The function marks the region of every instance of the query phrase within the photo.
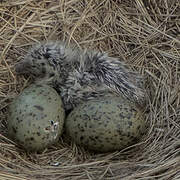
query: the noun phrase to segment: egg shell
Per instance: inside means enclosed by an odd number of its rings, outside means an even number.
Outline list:
[[[105,97],[107,98],[102,98],[94,100],[89,101],[80,105],[71,112],[68,116],[65,122],[65,126],[66,134],[77,144],[85,147],[90,150],[102,152],[107,152],[111,151],[120,150],[129,146],[136,143],[142,136],[146,130],[146,125],[145,120],[143,114],[140,109],[137,108],[134,104],[130,104],[128,100],[120,97]]]
[[[53,144],[57,142],[59,137],[62,133],[64,122],[65,114],[61,98],[56,91],[52,88],[46,85],[38,85],[34,84],[27,88],[10,104],[9,109],[9,113],[7,123],[9,137],[22,146],[28,151],[40,151]]]

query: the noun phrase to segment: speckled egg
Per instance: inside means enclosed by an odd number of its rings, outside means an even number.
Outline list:
[[[57,141],[62,132],[64,122],[65,114],[61,98],[56,91],[52,88],[46,85],[32,85],[27,88],[13,101],[9,107],[9,113],[7,123],[9,136],[20,145],[24,147],[28,151],[40,151],[53,144]]]
[[[142,136],[146,130],[146,126],[145,119],[141,110],[134,105],[129,103],[129,101],[123,98],[117,97],[108,97],[89,101],[80,105],[71,112],[68,116],[65,122],[65,129],[67,134],[76,144],[81,145],[85,147],[90,150],[102,152],[107,152],[111,151],[120,150],[136,143]]]

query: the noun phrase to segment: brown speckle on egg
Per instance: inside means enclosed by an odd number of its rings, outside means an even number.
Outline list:
[[[34,107],[41,111],[45,110],[44,109],[43,107],[38,105],[34,105]]]

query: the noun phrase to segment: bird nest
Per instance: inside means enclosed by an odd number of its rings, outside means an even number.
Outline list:
[[[180,173],[180,72],[180,4],[179,0],[162,0],[158,1],[152,0],[132,0],[128,1],[122,0],[60,0],[56,1],[46,0],[5,0],[0,2],[0,123],[0,179],[39,179],[74,179],[152,179],[180,179]],[[149,123],[149,129],[145,137],[137,144],[123,150],[109,153],[97,153],[89,152],[62,137],[57,145],[47,149],[42,153],[28,153],[18,147],[15,143],[8,139],[6,127],[7,113],[8,106],[12,101],[24,88],[30,84],[30,80],[26,77],[17,77],[14,72],[14,66],[23,58],[31,44],[44,40],[61,40],[73,43],[80,47],[85,48],[108,52],[110,56],[118,57],[132,68],[130,69],[135,69],[146,77],[146,89],[148,93],[148,101],[147,106],[146,119]]]

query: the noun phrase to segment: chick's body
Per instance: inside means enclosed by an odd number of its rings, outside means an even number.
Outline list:
[[[61,42],[49,42],[43,43],[37,45],[28,52],[23,61],[19,63],[16,67],[16,72],[19,74],[27,74],[34,77],[36,83],[40,83],[47,84],[51,86],[56,89],[61,96],[64,104],[65,110],[70,110],[79,104],[98,97],[105,96],[123,95],[130,100],[138,104],[143,104],[145,100],[145,93],[143,85],[143,79],[138,73],[130,71],[119,59],[110,57],[105,53],[83,50],[81,50],[75,47],[68,47],[65,43]]]

